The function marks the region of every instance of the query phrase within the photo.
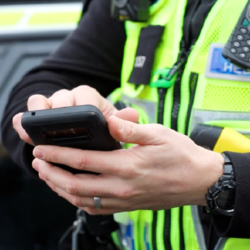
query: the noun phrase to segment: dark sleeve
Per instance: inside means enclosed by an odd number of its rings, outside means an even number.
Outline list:
[[[92,0],[88,10],[83,16],[77,29],[67,37],[58,50],[45,60],[40,66],[33,69],[24,76],[11,92],[2,120],[2,141],[16,163],[27,170],[30,174],[37,174],[31,167],[32,155],[32,147],[19,139],[18,135],[12,127],[12,118],[16,113],[27,111],[26,104],[30,95],[37,94],[50,95],[60,89],[71,89],[81,85],[88,85],[94,87],[104,96],[108,95],[112,91],[120,85],[120,77],[124,45],[126,37],[123,23],[116,21],[110,17],[110,0]]]
[[[231,159],[235,174],[236,186],[235,209],[233,217],[222,216],[218,216],[214,215],[213,218],[213,222],[216,230],[220,237],[248,238],[250,238],[250,213],[249,215],[250,203],[250,153],[243,154],[228,152],[226,152],[230,159]]]

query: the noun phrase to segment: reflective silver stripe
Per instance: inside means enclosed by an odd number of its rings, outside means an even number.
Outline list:
[[[196,234],[199,246],[199,248],[200,250],[204,250],[208,249],[206,247],[203,231],[198,211],[198,207],[194,205],[195,206],[191,206],[192,215],[195,229]]]
[[[249,137],[250,135],[250,130],[249,132],[240,130],[237,130],[237,132],[241,133],[241,134],[246,136]]]
[[[141,108],[147,113],[149,121],[149,123],[155,123],[155,119],[157,110],[157,106],[156,102],[146,100],[137,98],[132,98],[124,94],[122,94],[122,96],[121,100],[127,102],[129,104],[135,105]]]
[[[191,130],[189,131],[192,131],[196,125],[200,123],[204,123],[209,121],[222,120],[241,120],[243,121],[250,120],[250,112],[239,112],[223,111],[203,110],[194,110],[193,112],[191,124],[190,128]]]
[[[220,238],[217,244],[216,245],[214,250],[222,250],[224,247],[228,238]]]

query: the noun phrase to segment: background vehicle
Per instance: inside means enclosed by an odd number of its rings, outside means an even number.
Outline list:
[[[39,63],[59,46],[64,38],[75,28],[81,15],[82,5],[82,1],[42,1],[38,0],[16,1],[9,0],[5,1],[0,0],[0,120],[1,120],[6,103],[11,90],[24,74]],[[43,183],[31,178],[25,173],[17,165],[13,163],[8,154],[2,146],[0,136],[0,249],[11,250],[40,250],[44,249],[49,250],[54,250],[58,240],[70,225],[75,218],[75,208],[58,197],[49,190]],[[60,206],[66,206],[65,211],[61,211]],[[51,231],[47,230],[51,227]]]

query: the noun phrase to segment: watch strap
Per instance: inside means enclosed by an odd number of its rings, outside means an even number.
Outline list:
[[[206,197],[207,205],[205,208],[205,212],[209,214],[221,214],[229,216],[233,216],[234,209],[233,207],[229,209],[222,209],[219,205],[218,206],[220,197],[219,197],[221,193],[227,191],[233,193],[233,195],[229,198],[231,203],[234,202],[235,192],[235,179],[233,167],[230,158],[224,153],[223,152],[224,160],[225,158],[223,175],[220,177],[218,181],[213,184],[209,189],[208,187],[208,192],[205,197]]]

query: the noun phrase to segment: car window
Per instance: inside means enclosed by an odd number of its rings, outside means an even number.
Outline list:
[[[0,0],[0,4],[8,5],[13,4],[31,4],[52,3],[63,3],[67,2],[65,3],[80,2],[78,1],[61,0]]]

